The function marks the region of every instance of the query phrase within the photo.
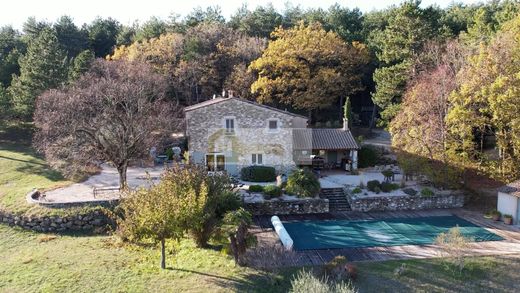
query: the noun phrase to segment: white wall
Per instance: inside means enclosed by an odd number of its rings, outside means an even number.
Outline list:
[[[501,215],[508,214],[509,214],[513,216],[513,223],[518,224],[517,214],[518,202],[519,198],[505,193],[499,192],[498,195],[497,210],[503,214]]]

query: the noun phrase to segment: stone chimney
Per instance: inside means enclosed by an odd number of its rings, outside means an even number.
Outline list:
[[[347,118],[343,118],[343,125],[342,130],[346,131],[349,130],[349,122]]]

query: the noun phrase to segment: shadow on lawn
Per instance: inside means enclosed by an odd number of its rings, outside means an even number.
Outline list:
[[[259,271],[255,274],[249,273],[245,274],[241,274],[242,278],[230,277],[190,270],[179,268],[166,268],[169,270],[191,273],[212,278],[213,283],[219,287],[228,289],[234,292],[288,292],[290,288],[290,279],[292,275],[293,271],[287,271],[273,278],[269,277],[267,273]]]
[[[33,174],[37,175],[42,176],[52,181],[61,181],[65,179],[61,173],[57,171],[52,169],[51,167],[44,163],[44,158],[36,153],[30,146],[22,145],[15,144],[10,142],[6,143],[0,141],[0,150],[4,150],[26,156],[33,157],[28,159],[23,159],[0,155],[0,160],[7,160],[20,163],[15,170],[22,173],[27,174]]]

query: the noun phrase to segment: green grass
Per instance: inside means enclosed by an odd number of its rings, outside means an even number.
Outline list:
[[[449,260],[440,258],[436,259],[396,261],[374,262],[358,263],[360,277],[355,284],[360,292],[478,292],[520,292],[520,286],[517,273],[520,269],[520,255],[512,255],[508,256],[468,257],[465,269],[461,273]],[[393,271],[404,263],[407,267],[402,275],[396,276]]]
[[[40,234],[0,225],[0,292],[185,292],[287,292],[296,269],[289,269],[279,276],[277,285],[270,282],[263,272],[249,268],[235,267],[231,258],[217,250],[195,248],[191,240],[183,240],[173,254],[171,242],[167,262],[168,270],[160,270],[159,265],[159,249],[155,247],[145,247],[121,244],[116,236],[60,235]],[[442,259],[435,259],[357,263],[360,275],[354,285],[361,292],[518,292],[520,288],[517,273],[520,269],[520,254],[506,257],[476,257],[468,259],[467,268],[461,273],[448,262]],[[394,276],[394,269],[406,262],[406,271],[400,276]]]
[[[19,124],[0,124],[0,207],[13,212],[20,213],[42,213],[43,209],[27,203],[25,197],[28,192],[34,188],[42,189],[42,190],[70,184],[60,173],[50,168],[42,158],[35,153],[30,144],[31,142],[32,128],[30,124],[17,123]]]
[[[121,245],[115,236],[62,235],[55,238],[45,234],[40,234],[0,225],[0,257],[2,265],[0,267],[0,292],[179,292],[183,291],[200,292],[218,292],[241,291],[283,292],[286,288],[269,284],[262,272],[247,268],[235,267],[233,259],[217,250],[195,248],[191,241],[185,240],[181,242],[175,255],[169,254],[167,258],[167,270],[159,269],[159,249],[155,247],[144,247]],[[288,285],[289,281],[285,279],[282,283]]]

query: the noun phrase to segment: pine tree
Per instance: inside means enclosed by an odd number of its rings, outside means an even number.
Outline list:
[[[15,77],[9,89],[12,99],[14,114],[20,118],[27,119],[32,116],[34,109],[34,104],[36,97],[46,90],[52,88],[56,88],[67,79],[67,69],[66,54],[60,49],[60,45],[56,36],[51,29],[43,29],[38,37],[30,42],[26,53],[20,60],[20,75]]]
[[[80,75],[87,71],[90,67],[91,63],[94,61],[95,57],[94,53],[90,50],[85,50],[77,55],[72,61],[71,64],[69,71],[69,82],[73,81],[80,77]]]

